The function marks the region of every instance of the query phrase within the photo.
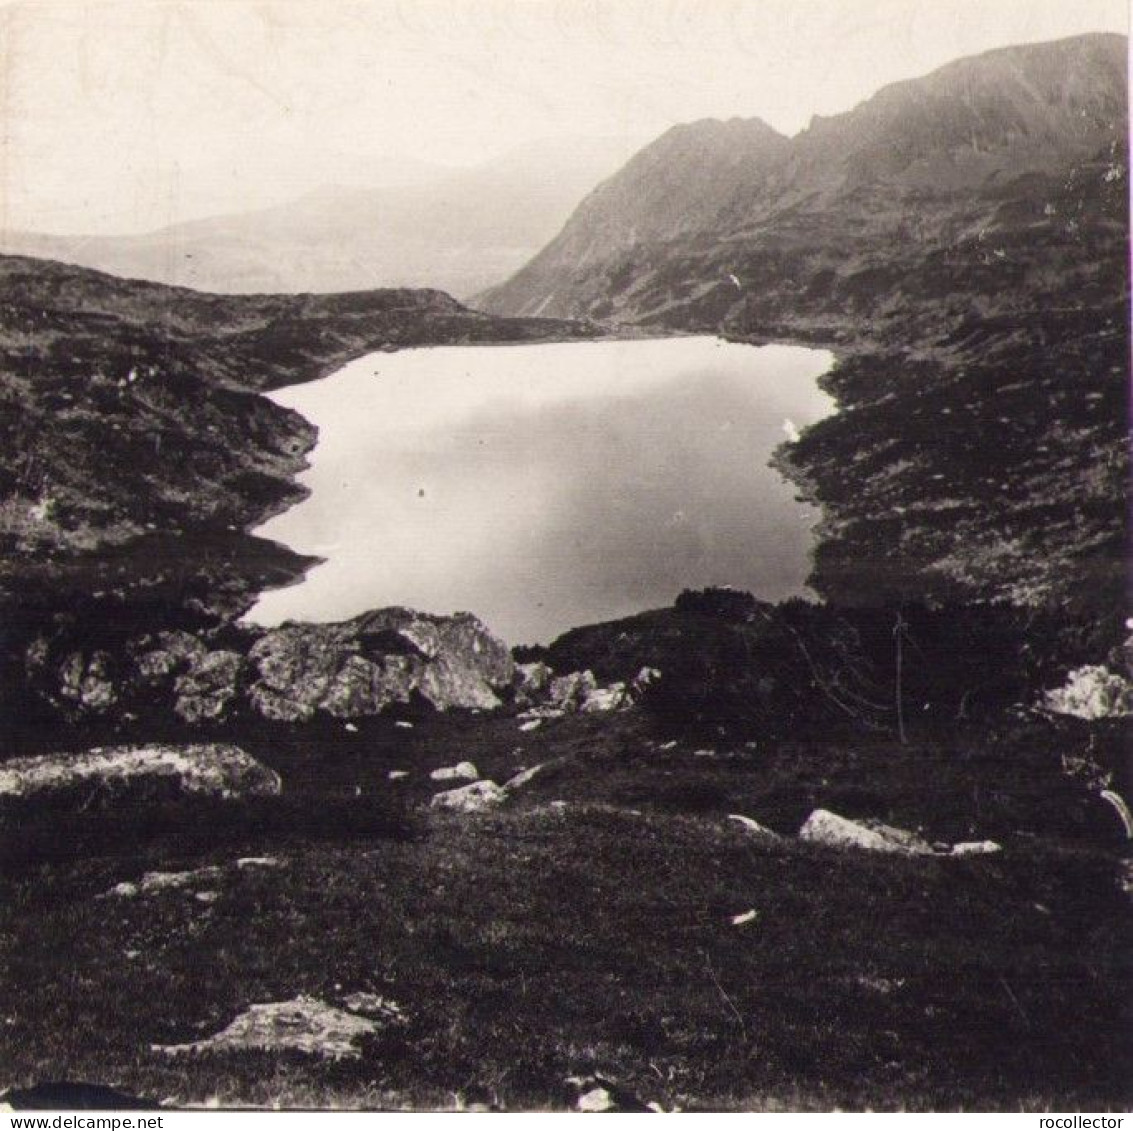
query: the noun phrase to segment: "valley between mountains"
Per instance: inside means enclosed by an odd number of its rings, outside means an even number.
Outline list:
[[[557,237],[509,280],[462,304],[439,290],[383,289],[336,294],[214,295],[28,257],[0,257],[0,896],[0,1083],[16,1093],[51,1079],[89,1080],[173,1106],[636,1110],[1108,1110],[1131,1099],[1130,661],[1127,599],[1128,167],[1125,38],[1096,34],[965,58],[786,138],[755,119],[690,123],[664,134],[586,196]],[[499,640],[475,615],[384,607],[336,624],[247,625],[241,618],[264,588],[294,582],[314,561],[249,532],[303,496],[295,481],[318,439],[308,421],[262,396],[377,351],[436,345],[562,341],[666,333],[821,346],[838,359],[822,382],[838,410],[777,450],[774,464],[821,513],[810,585],[819,599],[778,602],[716,584],[672,594],[672,604],[538,643]]]

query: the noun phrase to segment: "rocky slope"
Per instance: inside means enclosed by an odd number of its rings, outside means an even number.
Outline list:
[[[827,382],[843,408],[784,453],[784,466],[824,508],[827,520],[813,583],[828,596],[855,602],[878,595],[992,595],[1030,602],[1103,594],[1112,607],[1120,588],[1124,547],[1124,403],[1128,356],[1127,188],[1125,38],[1091,36],[995,51],[889,87],[848,113],[816,121],[795,139],[781,139],[760,123],[699,123],[669,132],[583,202],[563,233],[513,279],[480,298],[485,310],[594,317],[657,327],[708,330],[750,340],[783,339],[833,345],[843,359]]]

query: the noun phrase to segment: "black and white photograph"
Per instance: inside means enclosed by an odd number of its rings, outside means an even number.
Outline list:
[[[1130,238],[1128,0],[17,0],[0,4],[0,1111],[168,1112],[831,1113],[1100,1113],[1133,1104],[1133,625],[1129,565]]]

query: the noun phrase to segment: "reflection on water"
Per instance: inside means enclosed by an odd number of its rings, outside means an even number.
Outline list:
[[[682,588],[730,583],[772,600],[803,591],[816,512],[794,501],[794,489],[766,464],[774,447],[833,408],[814,380],[831,365],[828,352],[791,347],[753,347],[700,338],[486,347],[444,347],[369,355],[322,380],[271,395],[317,424],[321,435],[303,480],[312,496],[255,532],[327,559],[298,585],[265,594],[248,618],[266,626],[287,619],[336,620],[391,603],[439,613],[470,609],[510,643],[545,641],[568,628],[670,603]]]

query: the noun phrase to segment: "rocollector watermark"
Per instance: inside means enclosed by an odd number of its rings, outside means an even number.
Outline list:
[[[1059,1131],[1078,1131],[1078,1129],[1090,1129],[1094,1128],[1107,1129],[1122,1128],[1125,1117],[1103,1116],[1089,1116],[1075,1115],[1064,1117],[1041,1117],[1039,1121],[1040,1128],[1047,1129],[1059,1129]]]

